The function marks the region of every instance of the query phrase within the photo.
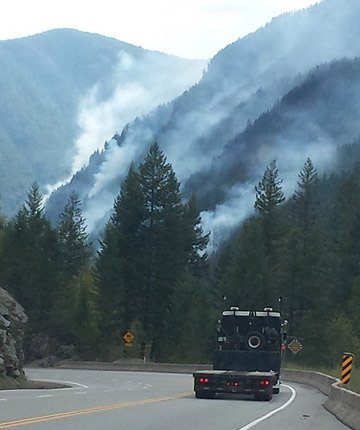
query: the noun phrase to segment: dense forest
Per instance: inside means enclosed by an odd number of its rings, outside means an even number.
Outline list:
[[[141,345],[146,345],[147,356],[155,361],[200,362],[210,361],[214,344],[216,322],[221,309],[236,305],[243,309],[270,306],[277,308],[279,296],[283,298],[283,313],[289,324],[289,337],[299,337],[304,347],[296,359],[304,363],[334,366],[345,349],[360,353],[360,164],[360,144],[349,145],[339,149],[338,166],[333,173],[320,176],[310,159],[305,159],[293,195],[285,199],[280,174],[275,160],[269,164],[255,189],[254,213],[222,248],[209,258],[206,252],[209,236],[202,228],[195,195],[185,202],[182,198],[176,174],[158,145],[154,143],[140,165],[131,165],[114,202],[113,210],[99,243],[90,243],[79,197],[73,192],[65,206],[55,227],[45,218],[43,200],[37,183],[33,184],[23,206],[13,218],[0,217],[0,282],[25,308],[29,317],[25,348],[27,361],[52,355],[63,358],[114,360],[126,357],[140,357]],[[132,348],[125,348],[122,337],[129,328],[136,335]]]

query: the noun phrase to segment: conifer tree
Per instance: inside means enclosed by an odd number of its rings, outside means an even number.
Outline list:
[[[326,248],[320,229],[319,223],[318,192],[318,178],[316,170],[313,165],[311,160],[308,158],[299,174],[298,188],[294,192],[290,208],[290,223],[288,231],[288,253],[289,271],[287,299],[289,304],[290,322],[300,330],[304,314],[314,307],[317,296],[321,295],[321,290],[324,283],[323,274],[323,258]]]
[[[81,211],[81,203],[77,194],[73,192],[70,196],[62,212],[59,217],[58,227],[59,259],[59,285],[54,303],[52,314],[52,321],[58,337],[63,343],[70,344],[78,344],[77,336],[76,317],[76,304],[78,292],[81,287],[83,274],[90,265],[90,253],[87,242],[88,236],[86,232],[85,220]]]
[[[210,233],[205,234],[202,227],[201,220],[198,210],[195,193],[194,195],[193,193],[189,200],[185,206],[184,217],[184,233],[187,235],[186,240],[189,251],[188,267],[191,273],[195,276],[201,276],[205,274],[207,268],[206,264],[207,256],[206,250],[209,240]]]
[[[110,221],[113,227],[116,237],[116,241],[117,251],[122,260],[122,264],[121,268],[124,286],[124,319],[127,329],[134,320],[138,319],[144,307],[144,273],[142,268],[144,257],[144,252],[141,233],[145,217],[144,197],[140,185],[139,175],[133,163],[129,169],[128,174],[121,186],[121,190],[114,203],[114,210]]]
[[[270,255],[275,244],[279,237],[279,230],[278,208],[280,204],[284,202],[285,198],[281,186],[282,181],[278,177],[278,171],[275,160],[273,160],[266,169],[262,179],[255,188],[256,193],[255,208],[260,217],[263,227],[264,241],[268,255]]]
[[[253,217],[246,221],[241,228],[237,241],[232,251],[232,258],[227,270],[226,276],[227,280],[227,300],[230,306],[240,306],[245,309],[249,309],[262,308],[273,304],[273,298],[269,290],[268,285],[266,250],[264,245],[261,224],[257,218]]]
[[[43,211],[42,197],[40,193],[38,184],[34,183],[30,189],[25,205],[19,211],[13,220],[9,222],[4,234],[3,255],[4,267],[2,273],[2,280],[12,294],[25,308],[29,316],[31,326],[40,328],[45,331],[49,329],[50,314],[58,281],[58,245],[56,233],[45,218]]]
[[[99,294],[99,328],[101,335],[103,356],[108,359],[117,357],[111,357],[112,352],[116,344],[119,345],[122,340],[122,333],[126,330],[125,326],[124,307],[125,300],[124,287],[124,277],[123,272],[124,264],[118,248],[118,237],[116,229],[111,220],[107,223],[101,242],[96,263],[96,277]]]
[[[89,264],[89,260],[90,254],[87,243],[88,237],[86,230],[85,220],[81,211],[81,203],[77,194],[74,191],[70,196],[65,206],[64,211],[59,215],[58,232],[59,242],[61,257],[61,266],[62,272],[65,278],[68,279],[80,273],[83,268]]]
[[[147,156],[139,168],[140,184],[144,199],[145,217],[142,227],[141,235],[143,243],[144,257],[145,289],[144,293],[145,303],[143,324],[145,329],[152,337],[152,356],[159,360],[165,349],[164,341],[166,337],[165,317],[174,287],[182,272],[187,261],[187,255],[183,232],[183,219],[184,209],[180,197],[179,184],[172,168],[157,144],[153,144],[150,148]]]
[[[269,305],[275,302],[281,293],[285,276],[284,271],[284,262],[282,261],[283,241],[282,243],[284,226],[281,217],[280,205],[284,202],[285,198],[281,186],[282,181],[278,178],[278,170],[274,159],[266,169],[262,179],[255,188],[256,193],[255,208],[259,218],[262,228],[262,238],[265,249],[265,261],[260,263],[266,267],[265,273],[267,277],[263,280],[267,291],[266,296],[270,301]]]

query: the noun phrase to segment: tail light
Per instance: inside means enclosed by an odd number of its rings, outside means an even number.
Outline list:
[[[264,387],[268,387],[271,383],[269,379],[264,379],[260,381],[260,385]]]
[[[240,383],[237,381],[228,381],[226,385],[230,387],[236,387],[240,386]]]
[[[203,384],[205,384],[209,382],[209,378],[201,377],[200,379],[199,377],[199,382]]]

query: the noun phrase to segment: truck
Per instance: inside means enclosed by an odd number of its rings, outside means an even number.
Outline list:
[[[280,389],[280,377],[283,343],[286,337],[284,330],[286,323],[282,322],[280,311],[275,313],[271,307],[263,310],[241,310],[237,307],[231,307],[230,310],[224,310],[218,323],[217,334],[217,346],[214,352],[213,370],[193,372],[194,382],[194,389],[196,398],[215,398],[216,394],[252,394],[256,400],[270,401],[274,394],[278,394]]]

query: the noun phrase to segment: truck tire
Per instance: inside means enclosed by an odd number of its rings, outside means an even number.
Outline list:
[[[280,387],[273,387],[273,394],[279,394],[280,390]]]
[[[265,342],[265,340],[261,333],[253,331],[255,332],[249,332],[246,338],[246,348],[249,350],[262,350],[264,346]]]
[[[215,397],[215,392],[211,391],[195,391],[195,397],[201,399],[214,399]]]

